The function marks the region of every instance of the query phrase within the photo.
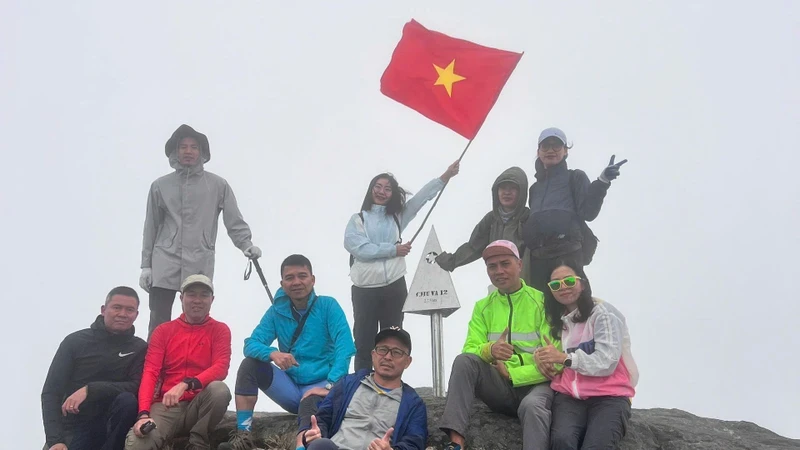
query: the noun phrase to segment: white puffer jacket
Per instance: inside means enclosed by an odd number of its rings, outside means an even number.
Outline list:
[[[408,200],[398,218],[400,229],[394,218],[386,214],[385,206],[373,205],[369,211],[362,211],[363,222],[358,214],[353,214],[346,227],[344,239],[344,247],[354,258],[354,263],[351,268],[350,275],[353,284],[358,287],[371,288],[386,286],[406,275],[405,258],[396,256],[396,248],[402,232],[427,202],[434,198],[444,186],[444,182],[438,177],[429,182],[415,195]]]

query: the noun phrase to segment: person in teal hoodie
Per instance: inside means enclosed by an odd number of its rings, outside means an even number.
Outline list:
[[[285,410],[298,415],[298,420],[309,417],[316,412],[317,405],[328,393],[334,384],[347,374],[355,348],[350,328],[342,309],[335,298],[315,295],[314,289],[315,279],[310,261],[305,256],[295,254],[286,258],[281,265],[281,287],[276,293],[274,303],[266,312],[250,338],[245,339],[244,358],[238,370],[235,389],[235,398],[237,413],[237,428],[228,442],[220,445],[219,449],[246,450],[255,449],[256,445],[250,433],[254,407],[257,401],[259,389]]]

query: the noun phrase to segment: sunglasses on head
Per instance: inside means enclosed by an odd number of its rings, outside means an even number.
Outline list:
[[[559,280],[553,280],[547,283],[549,288],[553,292],[559,291],[563,287],[570,288],[576,286],[577,280],[581,280],[581,278],[577,276],[568,276],[564,278]]]

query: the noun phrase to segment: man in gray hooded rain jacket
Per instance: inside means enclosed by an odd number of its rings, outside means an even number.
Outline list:
[[[480,259],[483,251],[489,243],[499,240],[508,240],[514,243],[520,250],[524,250],[522,235],[522,225],[528,218],[531,210],[526,206],[528,194],[528,180],[524,171],[518,167],[510,167],[498,176],[492,186],[492,199],[493,209],[485,215],[475,227],[468,242],[464,243],[453,253],[443,252],[434,259],[440,267],[451,272],[456,268],[470,263]],[[527,251],[522,255],[523,265],[522,278],[528,283],[529,277]]]
[[[208,138],[184,123],[175,131],[165,145],[165,153],[175,171],[156,180],[152,183],[148,197],[143,239],[140,285],[149,295],[150,320],[148,338],[159,324],[170,321],[173,302],[182,280],[192,274],[201,274],[213,278],[219,213],[223,213],[223,222],[233,243],[249,258],[256,259],[261,256],[261,250],[251,242],[252,235],[248,224],[244,221],[233,192],[227,181],[219,176],[204,170],[204,164],[210,160],[210,151]]]

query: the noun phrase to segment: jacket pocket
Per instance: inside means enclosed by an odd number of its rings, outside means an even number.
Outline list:
[[[205,248],[209,250],[214,251],[215,249],[215,243],[214,243],[206,230],[202,230],[202,241]]]
[[[171,248],[177,235],[178,231],[177,227],[173,228],[169,222],[164,222],[158,232],[155,247],[166,248]]]

